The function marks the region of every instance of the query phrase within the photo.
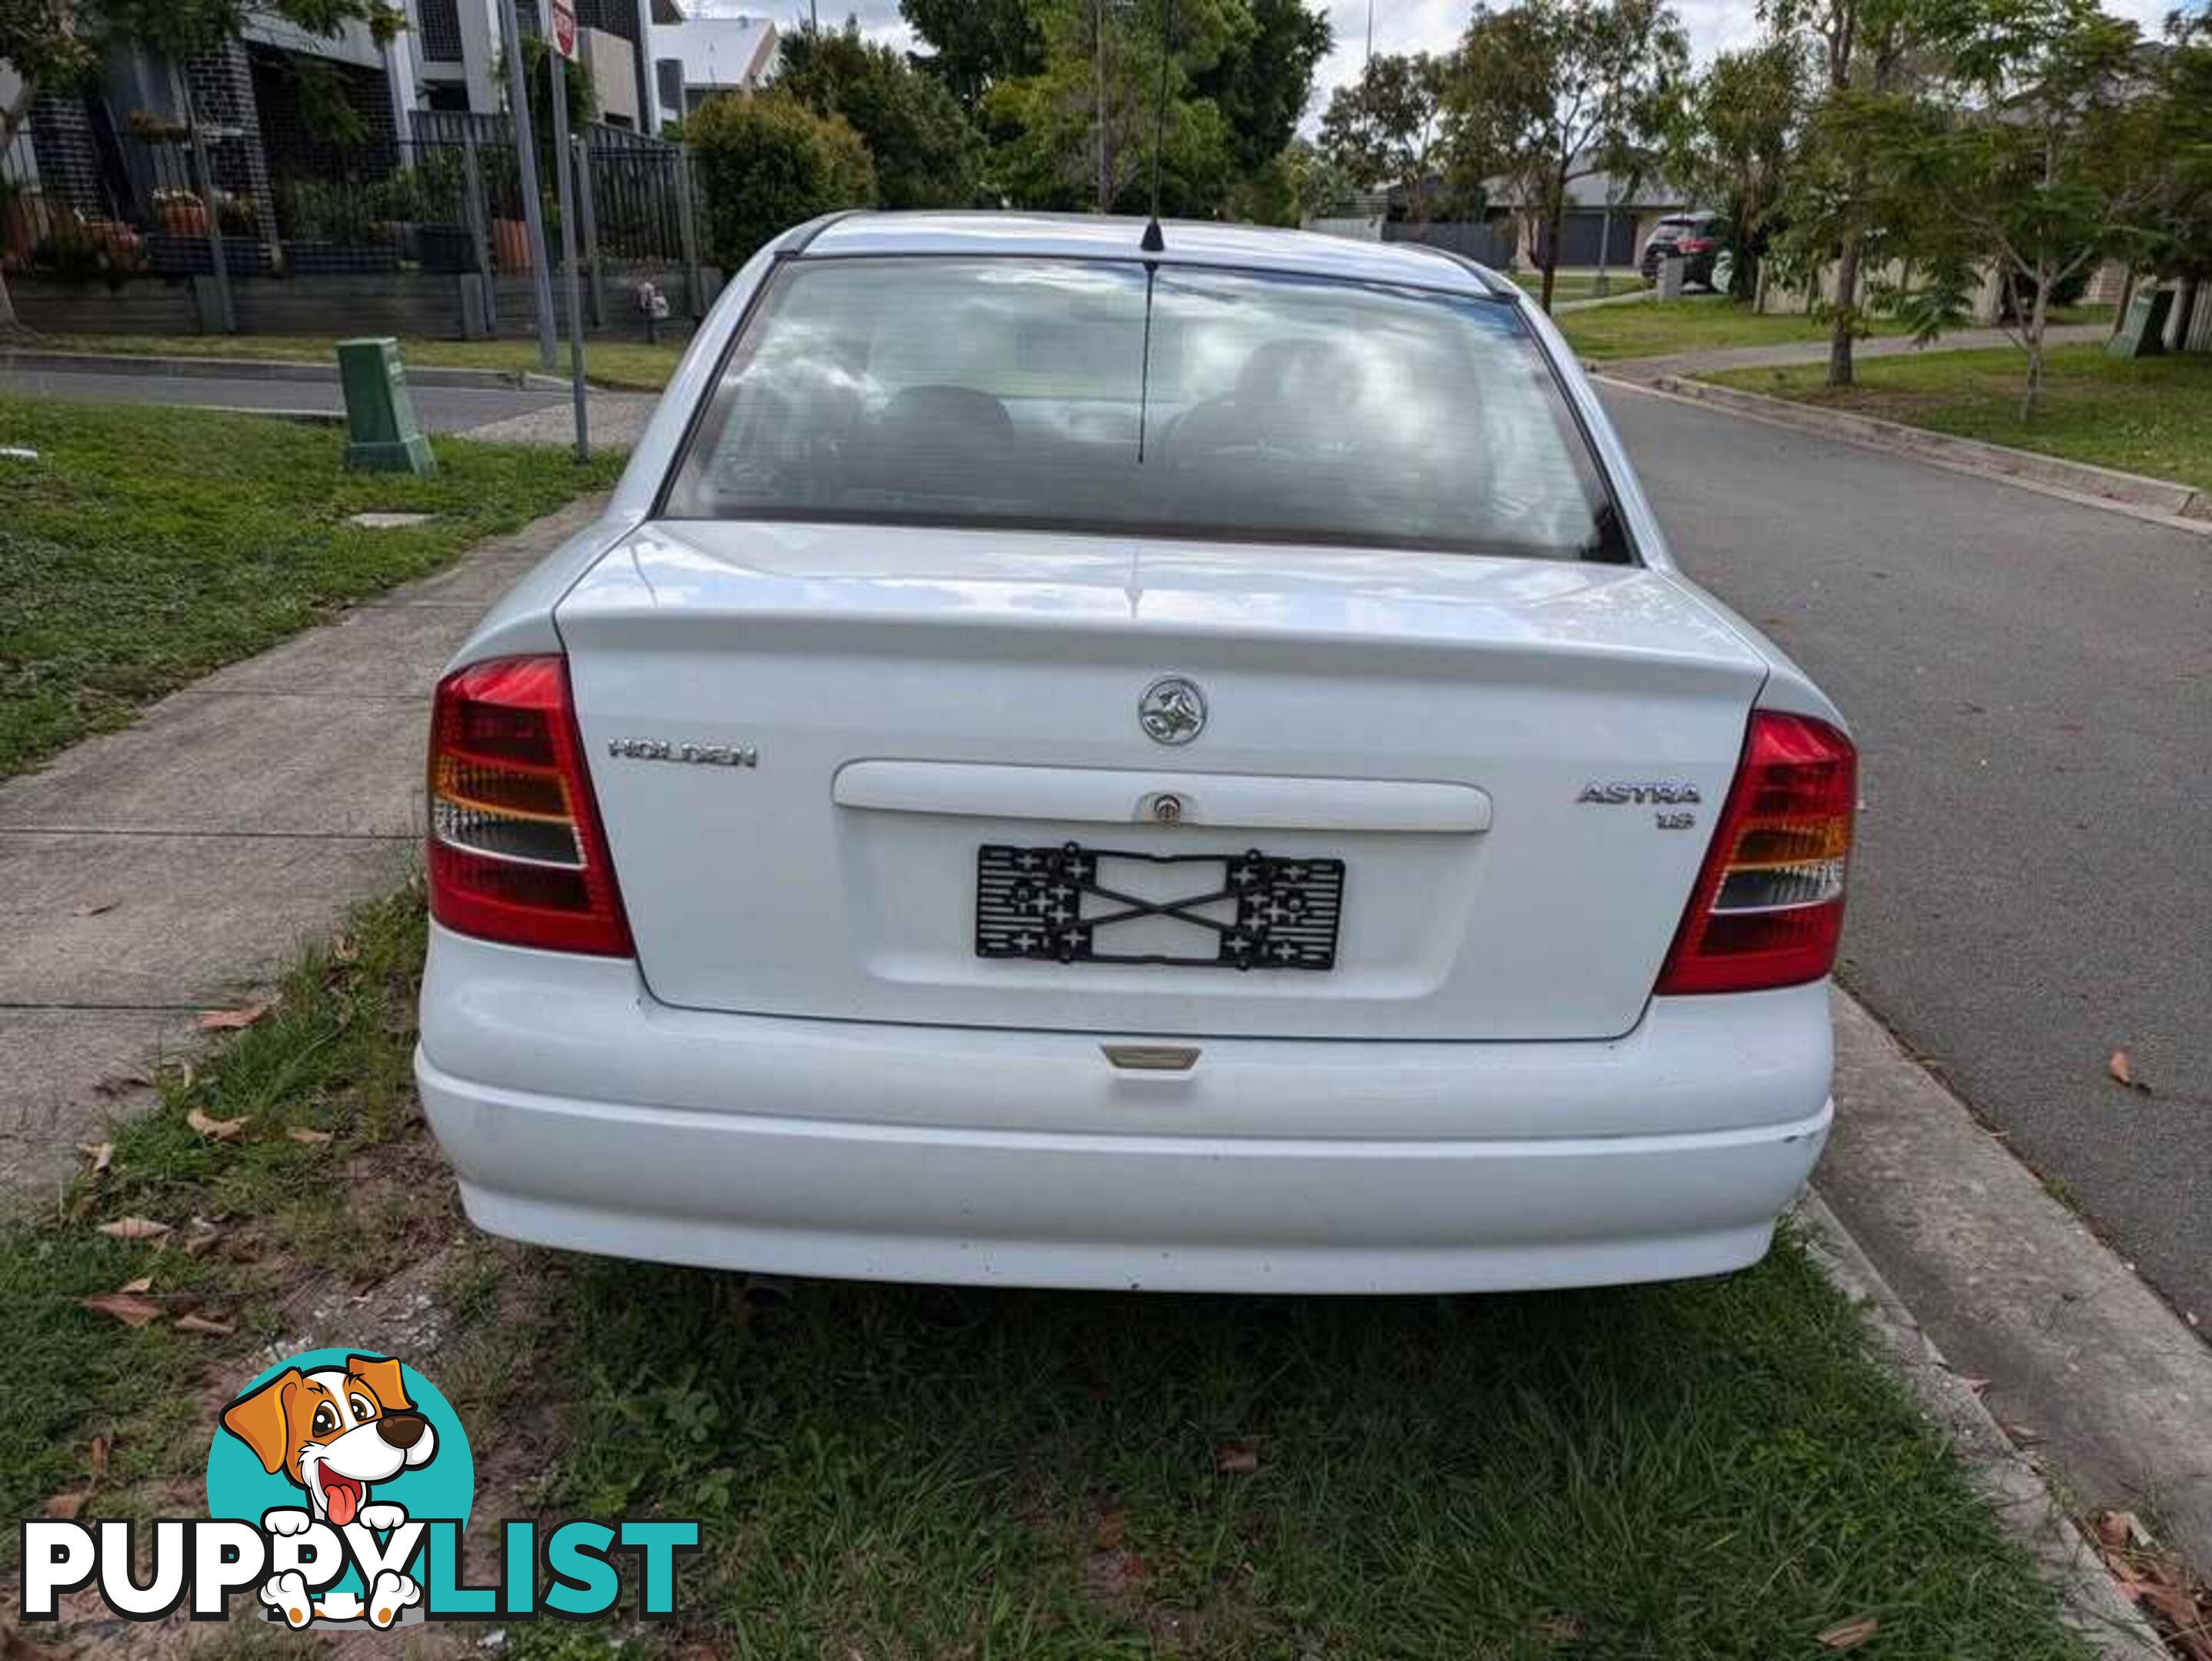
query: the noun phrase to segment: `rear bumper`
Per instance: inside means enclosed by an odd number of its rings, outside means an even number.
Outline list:
[[[1466,1291],[1628,1282],[1721,1272],[1754,1262],[1818,1157],[1830,1125],[1826,989],[1664,1003],[1628,1039],[1589,1045],[1363,1045],[1214,1040],[1187,1075],[1119,1075],[1103,1063],[1096,1036],[876,1026],[670,1011],[649,1000],[632,966],[493,948],[436,931],[424,996],[424,1041],[416,1065],[427,1113],[458,1172],[469,1214],[488,1231],[536,1243],[648,1259],[807,1276],[1078,1287],[1322,1292]],[[1679,1121],[1703,1098],[1703,1124]]]

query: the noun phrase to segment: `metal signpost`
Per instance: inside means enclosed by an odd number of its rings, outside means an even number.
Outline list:
[[[578,30],[573,0],[550,0],[553,51],[550,55],[552,102],[553,139],[565,283],[565,306],[569,349],[577,460],[590,458],[583,345],[583,315],[577,251],[576,215],[565,88],[565,65],[576,52]]]
[[[519,25],[515,0],[501,0],[514,135],[533,278],[541,365],[549,373],[556,366],[548,246],[544,229],[532,130],[527,99],[527,81],[523,41]]]

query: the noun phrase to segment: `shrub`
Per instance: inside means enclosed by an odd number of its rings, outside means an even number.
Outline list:
[[[690,114],[685,130],[702,200],[706,249],[710,258],[732,272],[757,248],[793,224],[841,208],[872,205],[877,197],[875,171],[866,146],[854,128],[840,117],[821,117],[787,95],[772,91],[747,95],[726,94],[712,100]]]

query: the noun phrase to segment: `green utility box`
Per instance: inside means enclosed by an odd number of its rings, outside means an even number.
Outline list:
[[[396,338],[372,337],[341,341],[337,347],[349,430],[344,464],[349,470],[434,473],[437,465],[428,441],[417,427]]]
[[[2136,358],[2162,354],[2166,350],[2164,340],[2174,296],[2172,291],[2162,288],[2135,294],[2120,324],[2107,344],[2108,355],[2122,358]]]

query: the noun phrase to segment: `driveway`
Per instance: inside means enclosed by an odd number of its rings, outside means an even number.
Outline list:
[[[1906,459],[1633,391],[1605,396],[1686,567],[1804,663],[1847,712],[1863,749],[1863,816],[1842,973],[1852,989],[2178,1306],[2212,1324],[2212,832],[2203,807],[2212,763],[2212,540]],[[2150,1094],[2124,1089],[2107,1076],[2107,1057],[2124,1047]],[[1847,1185],[1830,1197],[1852,1223]],[[1849,1161],[1849,1125],[1830,1163]]]
[[[14,369],[0,371],[0,393],[61,397],[95,402],[219,408],[252,412],[343,414],[342,388],[332,381],[292,381]],[[568,403],[565,391],[428,386],[416,382],[410,387],[419,424],[429,432],[461,432]]]

